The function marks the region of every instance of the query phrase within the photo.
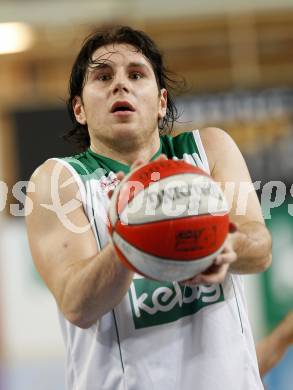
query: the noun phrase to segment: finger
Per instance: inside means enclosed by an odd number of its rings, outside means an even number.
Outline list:
[[[111,198],[113,194],[114,190],[110,190],[107,194],[108,197]]]
[[[180,283],[190,286],[201,283],[202,274],[203,275],[208,275],[218,273],[222,266],[219,266],[214,264],[210,266],[205,272],[198,274],[191,278],[183,281]]]
[[[196,285],[197,284],[199,283],[195,283],[193,278],[191,279],[190,279],[182,281],[179,282],[180,285],[185,286],[192,287]]]
[[[234,233],[238,230],[237,225],[237,224],[233,222],[229,222],[229,233]]]
[[[118,182],[122,181],[125,176],[125,173],[122,171],[118,171],[116,174],[116,178]],[[114,190],[113,188],[113,190],[109,190],[107,194],[108,197],[111,198],[113,194]]]
[[[228,237],[223,248],[222,252],[217,256],[215,260],[215,264],[230,263],[231,263],[237,260],[237,254],[234,249],[230,239]]]
[[[116,173],[116,177],[119,181],[123,180],[124,176],[125,178],[125,173],[121,171],[120,171]]]
[[[152,161],[155,161],[168,160],[167,156],[165,154],[161,154],[154,160]]]
[[[215,284],[222,283],[224,280],[226,276],[227,272],[229,268],[229,264],[222,264],[224,265],[217,266],[217,268],[216,272],[212,272],[208,273],[209,272],[198,274],[195,278],[195,284]]]
[[[195,282],[195,281],[198,275],[195,276],[191,278],[180,281],[178,283],[184,286],[193,286],[198,283]]]
[[[138,159],[134,161],[134,162],[131,166],[131,170],[139,168],[139,167],[144,165],[148,163],[149,162],[143,159]],[[160,155],[154,160],[152,161],[158,161],[165,160],[169,159],[165,156],[167,155],[162,154]]]
[[[132,170],[136,169],[141,166],[147,163],[146,162],[146,161],[142,159],[138,159],[134,161],[130,168],[130,170]]]
[[[236,252],[232,251],[229,252],[225,253],[223,253],[223,252],[217,256],[215,260],[215,264],[217,265],[226,264],[224,263],[230,264],[236,261],[237,260],[237,256]]]

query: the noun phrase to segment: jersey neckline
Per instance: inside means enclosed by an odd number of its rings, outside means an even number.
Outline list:
[[[110,170],[111,171],[116,172],[121,171],[127,174],[128,173],[130,172],[130,166],[128,165],[118,161],[102,155],[94,152],[95,151],[92,151],[90,147],[87,149],[87,153],[88,153],[96,159],[97,159],[103,162]],[[156,152],[151,158],[150,161],[152,161],[158,157],[162,152],[162,139],[160,136],[160,144],[159,148]]]

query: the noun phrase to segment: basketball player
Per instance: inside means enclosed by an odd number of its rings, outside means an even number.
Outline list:
[[[206,170],[217,182],[234,184],[237,188],[241,182],[251,182],[243,157],[232,139],[222,129],[208,128],[182,134],[174,138],[158,132],[172,127],[176,112],[161,56],[153,41],[145,34],[127,27],[94,34],[85,42],[73,66],[70,82],[69,109],[75,128],[67,135],[83,148],[83,152],[70,158],[47,160],[33,175],[31,181],[33,211],[27,218],[29,240],[36,267],[55,298],[59,309],[61,325],[66,345],[68,388],[74,390],[233,390],[262,389],[253,340],[246,312],[241,274],[256,273],[266,270],[271,260],[271,239],[263,221],[260,205],[253,189],[248,193],[246,212],[237,216],[237,194],[231,201],[230,219],[238,226],[238,230],[229,236],[225,248],[208,271],[191,279],[185,284],[156,282],[142,277],[124,268],[117,257],[107,231],[106,211],[109,201],[107,194],[130,169],[154,159],[163,154],[170,159],[183,159]],[[92,220],[91,229],[83,229]]]

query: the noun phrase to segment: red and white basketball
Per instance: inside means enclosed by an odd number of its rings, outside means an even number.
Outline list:
[[[120,259],[124,265],[136,272],[152,279],[166,281],[181,281],[192,277],[208,268],[223,248],[229,229],[228,207],[220,187],[210,176],[201,169],[183,161],[165,160],[157,160],[141,167],[127,175],[116,188],[112,196],[109,210],[110,232],[114,246]]]

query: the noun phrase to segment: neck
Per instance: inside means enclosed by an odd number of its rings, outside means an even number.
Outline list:
[[[96,153],[115,160],[127,165],[132,165],[137,159],[142,160],[148,162],[151,158],[158,150],[160,146],[160,142],[159,133],[157,132],[150,138],[146,139],[146,137],[142,140],[130,140],[124,141],[119,140],[119,143],[109,143],[100,141],[92,138],[90,147],[92,151]]]

